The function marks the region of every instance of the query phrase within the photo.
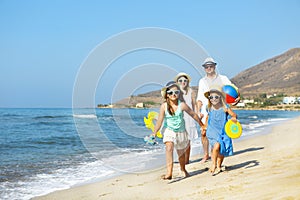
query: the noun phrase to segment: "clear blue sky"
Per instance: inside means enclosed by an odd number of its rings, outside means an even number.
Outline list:
[[[100,43],[114,35],[127,30],[146,27],[159,27],[174,30],[187,35],[205,48],[208,53],[218,61],[219,72],[232,78],[240,72],[261,62],[295,47],[300,47],[300,0],[280,0],[212,1],[155,1],[140,1],[136,0],[120,1],[113,1],[45,0],[28,0],[24,1],[14,0],[0,0],[0,107],[71,107],[73,87],[80,66],[92,50]],[[108,103],[111,95],[109,91],[112,87],[107,79],[107,89],[97,93],[95,103]],[[192,84],[196,86],[200,77],[194,77]],[[148,57],[147,63],[152,61]]]

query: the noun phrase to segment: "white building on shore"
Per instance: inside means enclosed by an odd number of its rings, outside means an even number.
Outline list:
[[[283,104],[292,104],[296,103],[298,99],[295,97],[284,97],[283,100]]]

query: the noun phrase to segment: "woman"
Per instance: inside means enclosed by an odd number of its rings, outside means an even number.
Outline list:
[[[180,87],[182,94],[183,99],[188,106],[194,111],[197,111],[196,106],[195,100],[194,96],[195,96],[194,92],[190,86],[191,77],[187,74],[183,72],[180,72],[175,78],[175,80]],[[190,153],[190,148],[191,150],[190,142],[195,139],[198,138],[198,134],[196,124],[193,118],[185,113],[184,117],[186,130],[188,134],[189,138],[189,143],[187,148],[185,152],[185,159],[186,159],[185,163],[189,165]]]

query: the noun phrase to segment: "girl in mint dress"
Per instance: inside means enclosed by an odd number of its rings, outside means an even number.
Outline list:
[[[160,111],[157,122],[152,135],[156,137],[156,134],[160,129],[164,121],[165,130],[163,134],[163,141],[165,145],[167,172],[161,178],[165,180],[169,180],[172,179],[173,169],[173,152],[174,148],[176,149],[178,156],[181,172],[184,177],[190,176],[186,170],[185,165],[185,151],[189,143],[188,134],[186,131],[185,123],[183,113],[184,112],[191,116],[195,120],[197,121],[202,128],[204,128],[204,124],[203,124],[198,116],[186,103],[179,100],[180,92],[181,94],[180,87],[173,81],[169,81],[166,85],[161,91],[162,96],[165,101],[161,106]]]
[[[206,121],[207,126],[206,135],[209,141],[212,151],[212,165],[209,171],[214,175],[221,172],[221,166],[223,162],[225,156],[233,155],[233,149],[231,137],[230,139],[225,132],[224,128],[230,114],[232,122],[238,121],[236,119],[237,115],[225,104],[224,100],[224,96],[222,92],[218,89],[212,89],[205,93],[205,97],[209,100],[207,111],[208,111],[207,123]]]

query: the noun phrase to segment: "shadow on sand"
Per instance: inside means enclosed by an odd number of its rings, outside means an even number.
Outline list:
[[[242,150],[234,152],[234,156],[237,155],[244,153],[255,151],[263,150],[265,148],[263,147],[252,147],[250,148],[249,148]]]
[[[229,171],[238,169],[242,168],[246,168],[245,169],[254,167],[258,166],[260,162],[256,160],[251,160],[249,161],[248,161],[230,166],[226,166],[226,167],[225,171]],[[201,174],[208,171],[210,169],[206,167],[207,168],[205,168],[191,172],[189,172],[190,176],[188,177],[182,177],[174,178],[171,182],[170,180],[169,184],[181,181],[182,180],[196,175]],[[265,148],[263,147],[252,147],[242,150],[241,150],[234,152],[234,156],[245,153],[250,152],[262,150]],[[198,159],[190,161],[190,163],[194,163],[199,162],[203,159],[201,158],[199,159]],[[210,158],[209,159],[210,161]]]
[[[257,160],[252,160],[248,161],[245,161],[245,162],[230,166],[226,166],[226,171],[234,170],[242,168],[246,168],[245,169],[254,167],[259,165],[260,162]],[[263,150],[265,148],[263,147],[252,147],[250,148],[246,148],[248,149],[241,150],[234,152],[234,156],[245,153],[250,152]]]
[[[200,174],[201,174],[208,171],[210,169],[206,167],[207,168],[205,168],[198,170],[190,172],[189,173],[190,176],[188,177],[181,177],[175,178],[171,181],[167,184],[170,184],[181,181],[181,180],[186,179],[193,176]]]
[[[258,166],[260,162],[256,160],[250,160],[252,161],[248,161],[241,163],[230,166],[226,166],[226,171],[234,170],[242,168],[246,168],[245,169],[254,167]]]

